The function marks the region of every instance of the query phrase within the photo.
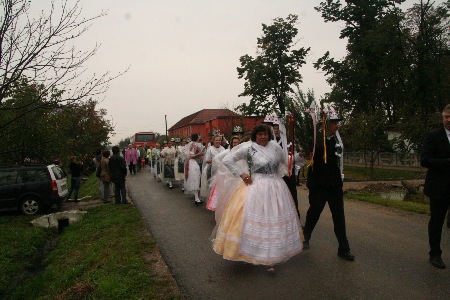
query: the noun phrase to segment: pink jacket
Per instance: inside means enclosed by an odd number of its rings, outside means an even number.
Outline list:
[[[127,148],[125,152],[125,160],[127,165],[129,165],[131,160],[132,160],[132,163],[135,164],[137,163],[137,154],[136,149],[132,148]]]

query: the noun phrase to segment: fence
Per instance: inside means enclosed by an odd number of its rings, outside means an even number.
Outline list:
[[[380,153],[375,157],[374,166],[381,166],[404,167],[408,167],[415,168],[420,167],[420,155],[416,153],[408,153],[404,154],[400,153]],[[344,152],[344,163],[351,164],[359,164],[364,165],[365,163],[370,164],[371,157],[371,153],[366,153],[365,155],[361,152]]]

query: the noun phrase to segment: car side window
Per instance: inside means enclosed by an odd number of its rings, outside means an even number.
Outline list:
[[[18,175],[18,171],[16,170],[0,170],[0,186],[11,185],[16,183]]]
[[[65,178],[66,176],[65,172],[60,168],[56,166],[53,166],[52,169],[53,174],[54,172],[55,179],[59,180],[60,179]]]
[[[23,178],[24,182],[38,182],[45,181],[51,179],[50,177],[47,169],[30,169],[28,170],[23,170]]]

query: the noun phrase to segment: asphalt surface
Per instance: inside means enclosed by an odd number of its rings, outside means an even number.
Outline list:
[[[265,267],[238,262],[227,261],[213,251],[209,239],[215,224],[214,213],[201,206],[195,206],[192,195],[184,195],[179,187],[169,188],[163,183],[155,181],[147,168],[137,174],[127,177],[127,185],[129,194],[145,220],[149,230],[155,239],[168,266],[187,299],[407,299],[450,299],[450,229],[444,227],[442,237],[443,260],[447,265],[446,269],[437,269],[428,262],[427,216],[403,212],[370,204],[353,201],[345,201],[347,231],[352,253],[357,257],[354,262],[345,261],[337,256],[337,243],[333,230],[331,216],[327,205],[313,233],[309,249],[305,250],[285,263],[276,266],[276,275],[267,274]],[[299,202],[303,224],[307,208],[307,190],[303,187],[299,187]]]

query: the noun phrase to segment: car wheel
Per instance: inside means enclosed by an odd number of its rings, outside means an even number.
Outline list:
[[[40,202],[36,199],[31,197],[27,197],[21,201],[20,208],[21,212],[26,215],[32,215],[36,214],[41,210],[41,206]]]

